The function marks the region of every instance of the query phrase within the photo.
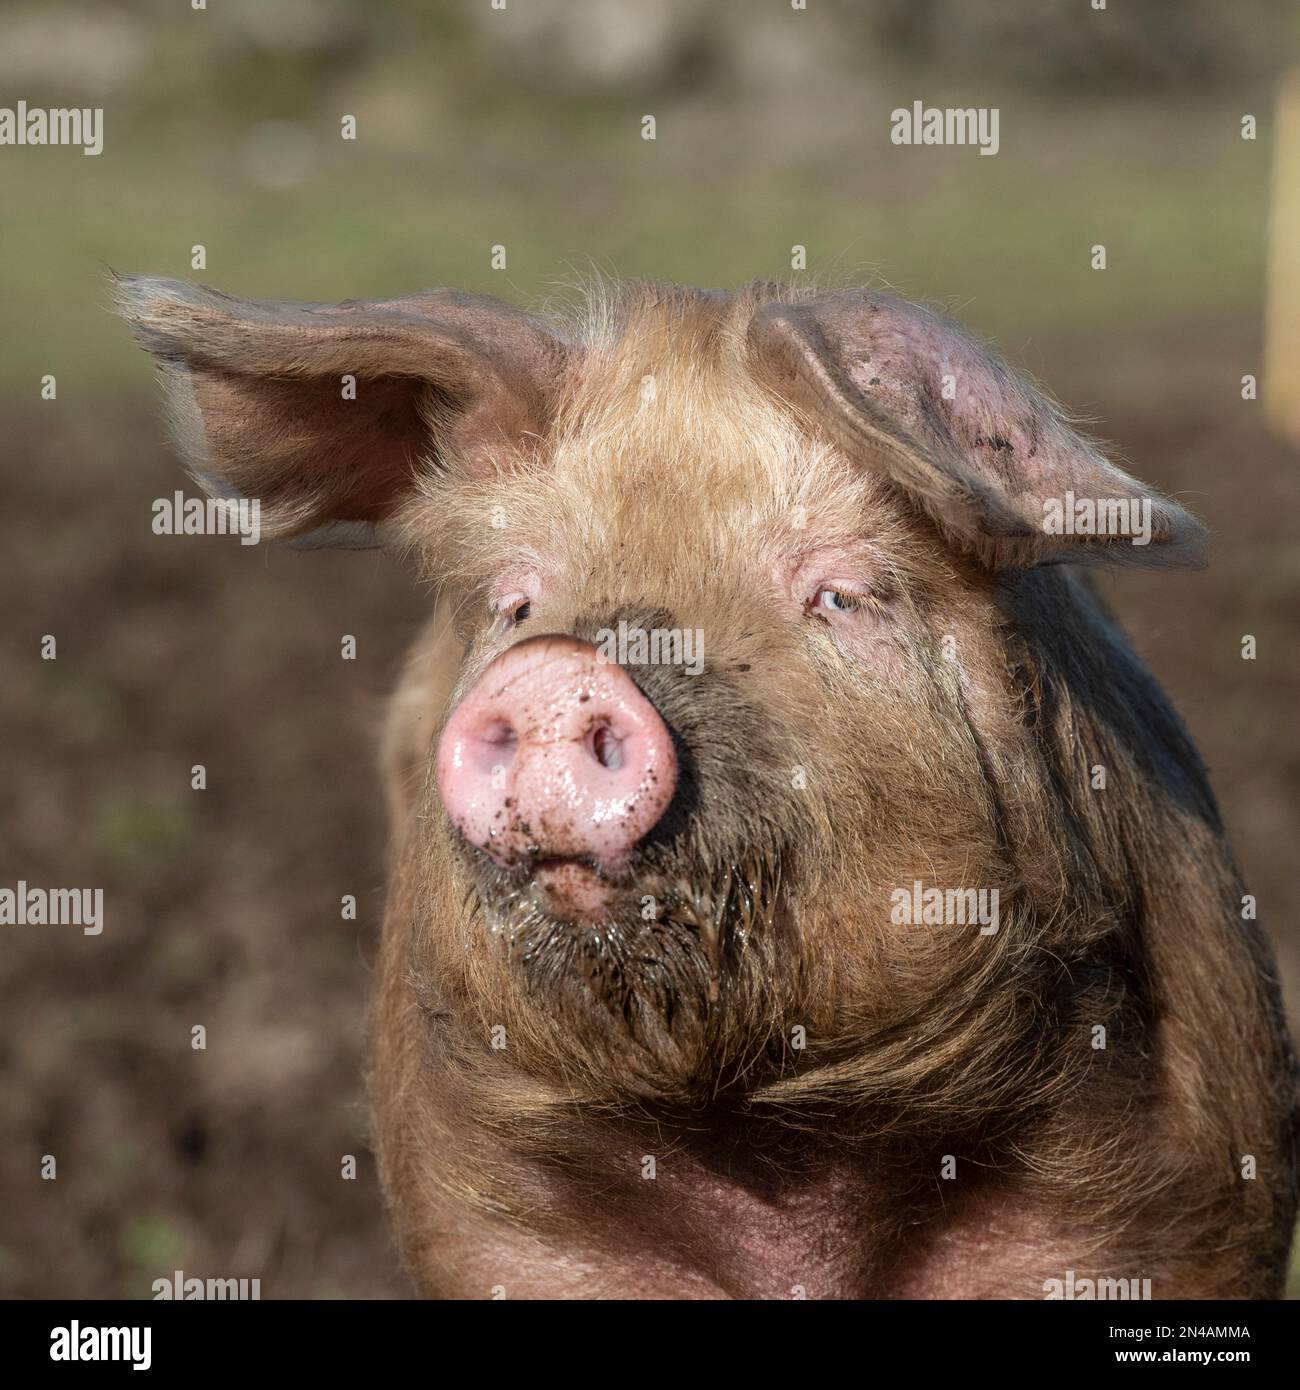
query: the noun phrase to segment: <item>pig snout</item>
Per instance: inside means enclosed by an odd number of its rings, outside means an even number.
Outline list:
[[[494,659],[453,711],[442,734],[437,757],[438,788],[449,817],[464,838],[504,867],[579,858],[606,872],[625,866],[634,845],[653,829],[669,806],[677,781],[677,762],[671,735],[658,712],[621,667],[604,659],[593,645],[565,636],[539,636],[522,641]]]

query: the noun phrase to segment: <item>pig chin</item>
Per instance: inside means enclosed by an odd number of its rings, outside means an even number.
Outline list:
[[[615,876],[579,859],[542,858],[523,866],[502,868],[463,848],[459,856],[472,884],[471,898],[487,931],[501,940],[513,964],[538,991],[559,990],[570,996],[575,985],[585,985],[591,1002],[629,1019],[646,1010],[668,1018],[685,1005],[695,1011],[716,1004],[747,955],[771,940],[781,908],[781,854],[773,851],[750,851],[724,856],[725,866],[702,873],[696,856],[690,873],[671,853],[640,854]]]
[[[616,912],[619,892],[595,867],[576,859],[542,859],[528,873],[528,893],[536,908],[562,921],[597,924],[611,920]]]

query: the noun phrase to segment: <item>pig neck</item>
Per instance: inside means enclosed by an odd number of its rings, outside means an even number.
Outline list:
[[[912,1144],[882,1140],[850,1154],[809,1132],[720,1111],[682,1119],[595,1120],[588,1114],[490,1135],[470,1120],[471,1104],[440,1106],[431,1153],[472,1156],[421,1172],[432,1236],[407,1242],[407,1259],[425,1289],[440,1296],[672,1298],[1042,1297],[1043,1272],[1065,1269],[1054,1232],[1023,1203],[993,1183],[939,1181],[939,1164]]]
[[[405,1260],[424,1293],[465,1297],[837,1297],[1042,1295],[1042,1279],[1073,1267],[1051,1228],[1003,1173],[1010,1166],[963,1136],[932,1127],[929,1137],[903,1131],[914,1115],[866,1116],[859,1105],[832,1113],[759,1112],[744,1099],[691,1111],[660,1112],[628,1099],[578,1102],[565,1088],[516,1066],[510,1051],[484,1051],[486,1023],[467,999],[452,999],[413,964],[412,882],[399,879],[382,945],[372,1056],[371,1092],[381,1172]],[[951,1154],[960,1156],[955,1182],[941,1175]]]

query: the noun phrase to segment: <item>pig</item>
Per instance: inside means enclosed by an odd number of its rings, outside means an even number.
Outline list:
[[[164,279],[125,277],[117,282],[119,306],[159,365],[178,450],[211,496],[260,500],[263,534],[305,545],[392,546],[435,597],[392,704],[382,750],[394,845],[373,1016],[369,1086],[380,1175],[405,1268],[426,1296],[476,1298],[1056,1298],[1081,1288],[1146,1289],[1156,1298],[1275,1298],[1281,1291],[1297,1201],[1297,1078],[1270,953],[1234,862],[1204,767],[1185,729],[1092,586],[1092,566],[1202,564],[1205,530],[1184,508],[1121,470],[1048,396],[944,316],[870,288],[813,289],[763,281],[730,293],[655,283],[596,283],[576,306],[536,313],[455,289],[331,306],[251,301]]]

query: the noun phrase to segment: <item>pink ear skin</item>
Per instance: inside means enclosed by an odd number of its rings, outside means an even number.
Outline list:
[[[1093,444],[1071,428],[1057,405],[942,316],[871,291],[846,291],[800,302],[767,304],[754,314],[748,338],[757,367],[863,465],[880,469],[924,507],[953,547],[970,551],[994,568],[1056,562],[1194,566],[1203,563],[1204,528],[1180,506],[1107,461]],[[1131,528],[1107,533],[1055,528],[1054,517],[1073,508],[1078,498],[1108,518],[1132,519]]]

